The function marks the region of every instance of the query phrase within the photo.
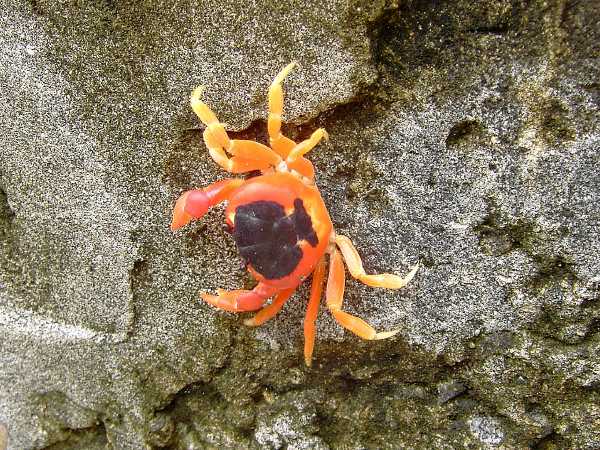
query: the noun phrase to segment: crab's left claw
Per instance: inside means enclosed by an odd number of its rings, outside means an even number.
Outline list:
[[[170,228],[174,231],[188,224],[191,220],[200,218],[207,212],[210,205],[209,199],[205,192],[200,190],[191,190],[182,194],[177,201],[173,212],[173,216]]]
[[[232,312],[237,312],[256,311],[262,307],[268,298],[276,294],[279,290],[260,282],[253,290],[239,290],[227,291],[219,289],[216,296],[204,293],[201,294],[201,298],[206,302],[218,308]]]

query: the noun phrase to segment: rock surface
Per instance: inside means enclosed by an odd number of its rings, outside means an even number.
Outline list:
[[[0,287],[0,443],[6,425],[9,449],[274,448],[600,448],[600,153],[600,1],[402,1],[204,2],[84,3],[0,0]],[[343,331],[324,310],[320,316],[314,368],[306,369],[302,360],[302,320],[308,289],[303,287],[277,318],[257,330],[243,327],[242,317],[220,312],[198,301],[198,291],[245,286],[252,282],[240,267],[232,240],[223,230],[222,208],[215,208],[205,219],[173,235],[168,228],[173,201],[182,191],[226,176],[210,159],[200,137],[202,130],[188,105],[188,94],[198,83],[206,86],[206,99],[236,136],[264,141],[266,89],[274,75],[292,59],[300,64],[286,82],[286,132],[299,141],[323,125],[332,138],[309,154],[318,172],[318,183],[337,230],[355,241],[368,271],[405,273],[417,260],[423,264],[414,281],[400,292],[375,290],[348,280],[345,307],[380,329],[402,329],[387,341],[363,342]]]

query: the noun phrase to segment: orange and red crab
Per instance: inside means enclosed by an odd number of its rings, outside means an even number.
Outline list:
[[[327,306],[338,323],[363,339],[383,339],[395,335],[399,330],[379,332],[363,320],[342,310],[345,282],[344,259],[351,276],[370,286],[397,289],[406,285],[415,275],[419,265],[414,266],[404,278],[393,274],[366,275],[359,255],[349,238],[335,233],[329,214],[314,180],[313,164],[303,156],[329,135],[323,128],[316,129],[307,140],[297,143],[281,134],[281,116],[283,109],[283,95],[282,82],[296,64],[291,62],[275,77],[268,91],[268,130],[270,147],[254,141],[230,139],[224,127],[210,108],[201,100],[202,88],[196,88],[191,95],[191,108],[206,126],[203,137],[212,159],[225,170],[232,173],[260,171],[261,175],[249,179],[235,178],[221,180],[201,189],[187,191],[180,196],[174,208],[171,229],[175,230],[204,215],[210,207],[227,200],[226,218],[241,256],[258,284],[251,290],[217,291],[217,295],[201,294],[207,303],[227,311],[240,312],[261,310],[244,323],[249,326],[259,326],[276,315],[302,282],[312,273],[312,285],[304,325],[305,342],[304,353],[306,365],[311,365],[315,336],[315,323],[326,274],[326,255],[330,255],[325,297]],[[273,301],[265,306],[271,296]]]

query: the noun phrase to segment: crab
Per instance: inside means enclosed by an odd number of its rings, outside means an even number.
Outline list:
[[[275,316],[300,285],[312,274],[312,283],[304,323],[304,358],[307,366],[311,366],[316,332],[315,324],[326,275],[327,281],[325,296],[327,308],[340,325],[361,338],[369,340],[390,338],[401,330],[378,332],[365,321],[343,310],[345,279],[344,260],[352,277],[369,286],[392,289],[400,289],[413,279],[419,267],[416,263],[405,277],[392,274],[366,274],[358,252],[349,238],[335,232],[328,212],[315,181],[314,167],[305,155],[329,135],[322,127],[314,131],[309,138],[298,143],[283,135],[281,131],[284,96],[282,82],[297,63],[292,62],[280,71],[271,84],[268,93],[269,112],[267,125],[270,147],[251,140],[230,139],[224,125],[202,99],[203,87],[198,87],[192,92],[190,101],[192,109],[204,125],[203,139],[211,157],[223,170],[235,174],[260,171],[260,175],[249,178],[230,178],[215,182],[204,188],[186,191],[177,199],[173,212],[171,227],[173,231],[206,214],[209,208],[227,200],[226,221],[235,241],[239,253],[257,284],[252,290],[217,290],[217,295],[202,293],[201,298],[212,306],[231,312],[259,311],[243,323],[248,326],[259,326]],[[328,255],[329,269],[327,275],[326,260]]]

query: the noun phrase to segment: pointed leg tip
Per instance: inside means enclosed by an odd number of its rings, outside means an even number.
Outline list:
[[[202,96],[206,88],[207,87],[203,85],[199,85],[193,90],[191,96],[190,95],[191,101],[199,101]]]
[[[290,71],[299,66],[297,60],[293,60],[287,65],[286,65],[282,71],[284,73],[285,73],[284,77],[288,75]]]
[[[281,84],[290,72],[293,69],[298,65],[297,61],[292,61],[281,70],[275,78],[272,84],[276,85],[277,84]]]
[[[413,279],[420,267],[420,263],[418,263],[413,266],[408,274],[405,278],[406,283],[407,283]]]
[[[379,340],[386,339],[392,337],[397,334],[402,330],[400,329],[395,329],[397,330],[393,330],[385,332],[376,333],[374,337],[373,336],[373,340]]]
[[[419,268],[419,264],[418,263],[412,267],[408,274],[403,277],[393,274],[385,274],[372,276],[368,275],[359,278],[363,283],[374,286],[378,287],[382,287],[395,290],[400,289],[404,287],[413,280]],[[377,282],[375,284],[371,283],[374,278]]]
[[[258,325],[255,321],[254,318],[249,318],[251,319],[245,319],[243,322],[245,326],[251,327],[255,327]]]

